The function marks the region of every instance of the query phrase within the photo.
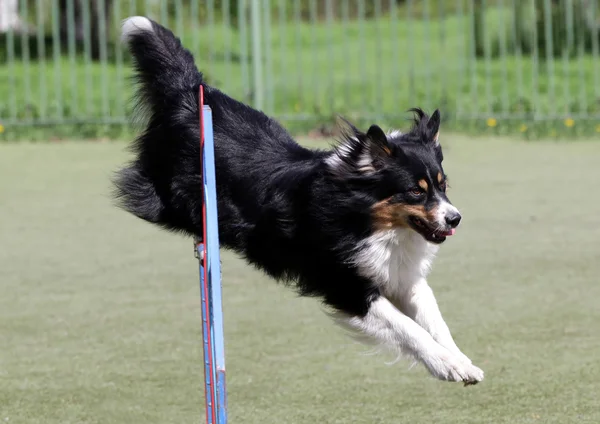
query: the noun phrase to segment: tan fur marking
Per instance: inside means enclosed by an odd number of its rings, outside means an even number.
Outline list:
[[[438,172],[437,179],[439,184],[440,182],[441,184],[442,180],[443,176],[442,176],[441,172]]]
[[[384,145],[383,149],[387,155],[391,156],[391,149],[389,147],[385,146]]]
[[[396,215],[394,206],[390,203],[388,198],[373,205],[372,210],[372,214],[373,224],[375,229],[379,230],[390,229],[396,226],[402,226],[406,225],[405,221],[400,217]]]
[[[428,191],[428,184],[426,180],[422,179],[418,181],[418,184],[423,190]]]
[[[411,216],[417,217],[433,226],[436,214],[436,207],[428,211],[421,205],[392,204],[388,198],[375,204],[372,208],[372,215],[374,226],[376,230],[382,230],[400,227],[408,227],[408,218]]]

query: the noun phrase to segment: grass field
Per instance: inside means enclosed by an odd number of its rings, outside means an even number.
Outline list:
[[[474,139],[446,136],[446,167],[451,179],[451,198],[465,216],[457,235],[444,244],[430,279],[442,310],[462,350],[487,373],[484,383],[468,388],[431,379],[420,366],[410,370],[407,361],[386,366],[387,356],[364,356],[365,348],[350,341],[325,317],[316,301],[297,298],[226,252],[223,256],[227,365],[231,423],[337,423],[344,424],[403,423],[600,423],[600,246],[600,205],[597,194],[599,143],[523,143],[508,139]],[[109,197],[109,176],[126,158],[124,143],[0,144],[0,422],[20,424],[117,423],[197,423],[203,421],[202,363],[197,265],[190,240],[162,232],[114,208]]]

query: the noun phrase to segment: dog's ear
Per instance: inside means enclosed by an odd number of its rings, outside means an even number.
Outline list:
[[[427,124],[428,135],[427,135],[429,142],[433,144],[435,153],[437,159],[441,164],[443,161],[443,154],[439,139],[441,118],[440,117],[440,113],[438,109],[436,109],[429,120]]]
[[[428,134],[427,133],[428,140],[436,146],[440,145],[439,144],[439,135],[441,119],[440,112],[437,108],[429,119],[426,126]]]
[[[421,138],[422,142],[429,144],[432,143],[436,148],[439,144],[439,135],[441,119],[441,115],[439,109],[436,109],[430,118],[421,108],[413,108],[408,111],[414,112],[414,120],[413,131]]]
[[[393,148],[389,145],[387,137],[383,130],[376,125],[372,125],[366,133],[359,130],[352,124],[348,121],[340,117],[340,125],[341,139],[327,162],[330,167],[337,174],[349,173],[354,174],[358,173],[365,174],[376,173],[383,165],[385,160],[391,156]]]
[[[378,146],[382,152],[386,153],[389,156],[391,153],[391,149],[389,145],[387,136],[384,132],[380,127],[376,125],[371,125],[366,134],[372,143]]]

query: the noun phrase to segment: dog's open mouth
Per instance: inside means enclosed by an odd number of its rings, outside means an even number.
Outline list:
[[[447,239],[445,238],[452,235],[455,233],[455,229],[445,230],[441,230],[432,228],[428,223],[421,219],[412,215],[409,219],[409,221],[414,230],[421,234],[427,241],[438,244],[442,243]]]

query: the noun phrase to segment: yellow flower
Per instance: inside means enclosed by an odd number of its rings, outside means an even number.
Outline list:
[[[0,125],[0,134],[4,133],[5,129],[5,128],[1,123]]]
[[[600,134],[600,124],[596,126],[596,132],[599,132]]]
[[[522,124],[519,129],[521,133],[522,132],[526,132],[528,128],[527,125],[523,124]]]
[[[565,126],[569,127],[569,128],[574,126],[575,125],[575,121],[571,118],[566,118],[564,122]]]
[[[492,127],[496,127],[497,125],[497,120],[494,118],[488,118],[486,121],[487,126]]]

